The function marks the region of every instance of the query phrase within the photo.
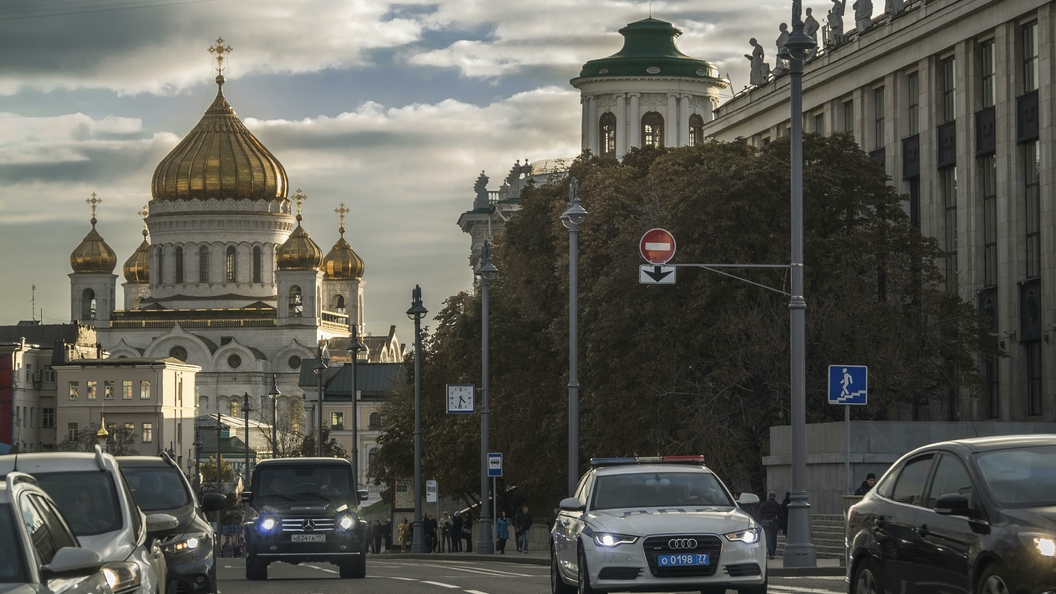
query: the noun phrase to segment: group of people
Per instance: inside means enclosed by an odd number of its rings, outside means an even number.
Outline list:
[[[505,511],[501,511],[495,523],[496,535],[496,551],[501,554],[505,554],[506,543],[510,536],[510,530],[513,529],[516,547],[518,552],[528,553],[528,536],[533,520],[527,505],[522,505],[515,515],[512,521],[508,518]]]
[[[470,512],[462,513],[457,511],[452,515],[446,511],[439,517],[423,514],[422,519],[425,541],[428,551],[441,553],[474,552],[472,539],[473,535],[473,518]],[[395,534],[390,520],[381,521],[377,520],[372,524],[368,524],[367,540],[369,553],[379,553],[383,550],[392,550],[394,537],[399,546],[401,552],[407,552],[413,540],[413,523],[405,516],[395,527]],[[528,553],[528,537],[533,521],[527,505],[523,505],[511,521],[504,510],[495,521],[496,543],[496,551],[504,555],[506,544],[512,530],[518,552]]]

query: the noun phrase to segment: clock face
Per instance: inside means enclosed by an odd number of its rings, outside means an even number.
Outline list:
[[[448,402],[447,407],[449,414],[472,414],[474,410],[474,391],[475,387],[472,385],[447,385],[447,398]]]

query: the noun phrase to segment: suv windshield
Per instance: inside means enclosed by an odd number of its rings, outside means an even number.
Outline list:
[[[84,471],[34,474],[40,485],[53,499],[77,536],[86,536],[106,533],[120,529],[123,525],[116,492],[111,476],[106,471]]]
[[[121,471],[140,509],[146,513],[162,510],[169,510],[184,507],[191,503],[190,495],[187,490],[180,472],[172,467],[122,467]]]
[[[977,463],[991,494],[1003,506],[1015,508],[1049,506],[1056,504],[1056,446],[1039,446],[1034,447],[1000,450],[981,453],[976,456]]]
[[[607,475],[598,476],[594,489],[592,509],[597,510],[639,507],[716,506],[734,507],[727,493],[713,474],[702,472],[691,473],[681,472],[642,472],[644,473]]]
[[[350,471],[336,466],[330,467],[290,466],[292,467],[272,467],[259,469],[258,490],[259,496],[291,500],[315,499],[320,500],[334,500],[347,497],[351,494],[350,481]]]
[[[18,533],[12,515],[13,510],[11,504],[0,504],[0,533],[6,537],[0,539],[0,583],[23,583],[27,582],[24,572],[24,565],[18,544],[23,540],[16,536]]]

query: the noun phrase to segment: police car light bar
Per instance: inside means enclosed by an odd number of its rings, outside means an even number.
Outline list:
[[[637,457],[619,457],[591,458],[590,463],[591,467],[604,466],[642,464],[663,464],[667,463],[672,464],[694,464],[705,465],[705,460],[704,456],[696,455],[684,455],[680,456]]]

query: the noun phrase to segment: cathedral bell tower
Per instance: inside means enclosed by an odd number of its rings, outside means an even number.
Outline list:
[[[349,211],[342,202],[336,212],[340,218],[339,232],[341,236],[323,260],[322,269],[324,273],[323,294],[324,309],[347,317],[347,323],[350,332],[352,326],[357,326],[360,334],[365,334],[363,323],[363,305],[364,282],[362,278],[365,267],[363,260],[357,255],[344,237],[345,232],[344,219]]]
[[[92,215],[91,221],[92,228],[82,241],[71,254],[70,261],[73,272],[69,276],[71,280],[71,320],[94,326],[96,321],[108,322],[115,307],[116,276],[113,272],[118,261],[115,253],[96,230],[96,209],[102,201],[94,192],[86,202],[91,205]]]
[[[278,325],[305,325],[320,326],[322,313],[321,290],[323,274],[320,268],[322,264],[322,251],[310,237],[302,225],[301,206],[307,196],[298,189],[293,199],[297,204],[296,227],[286,242],[279,246],[276,252],[276,277],[278,304]]]

